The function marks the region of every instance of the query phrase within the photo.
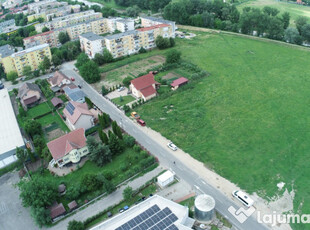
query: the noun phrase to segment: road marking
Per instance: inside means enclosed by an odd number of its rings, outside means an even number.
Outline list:
[[[201,181],[202,183],[206,185],[206,184],[202,179]]]

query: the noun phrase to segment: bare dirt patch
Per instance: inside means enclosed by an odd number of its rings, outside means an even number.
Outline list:
[[[56,129],[55,129],[47,133],[47,139],[50,141],[55,139],[65,134],[66,133],[59,128],[58,128]]]
[[[174,78],[178,77],[176,78],[182,77],[182,76],[178,74],[173,72],[169,72],[168,74],[162,77],[162,79],[166,79],[166,80]]]
[[[103,85],[107,88],[120,84],[124,78],[128,76],[132,76],[133,77],[145,72],[149,69],[156,66],[163,64],[165,61],[165,57],[158,55],[157,55],[139,61],[128,64],[118,68],[112,70],[101,74],[101,81],[91,85],[99,92],[101,92],[101,89]]]

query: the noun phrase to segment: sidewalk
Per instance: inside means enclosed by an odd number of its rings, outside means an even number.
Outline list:
[[[105,210],[105,209],[118,203],[123,199],[123,195],[122,194],[124,189],[128,186],[132,187],[134,191],[143,185],[148,181],[157,176],[163,169],[160,165],[157,168],[141,177],[129,182],[126,184],[122,186],[114,192],[106,197],[88,206],[84,209],[65,219],[54,226],[47,229],[54,230],[63,230],[67,229],[67,224],[68,226],[69,221],[73,220],[84,221],[88,218],[92,216],[93,216],[101,211]]]

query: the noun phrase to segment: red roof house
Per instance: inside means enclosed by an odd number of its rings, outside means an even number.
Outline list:
[[[54,205],[50,207],[50,213],[51,219],[55,219],[55,218],[60,216],[66,213],[66,211],[62,203],[58,204],[57,203],[55,204]]]
[[[66,117],[66,121],[70,129],[73,130],[80,128],[84,128],[85,130],[91,128],[94,124],[94,115],[89,109],[88,111],[88,107],[86,103],[81,103],[73,101],[70,101],[66,106],[64,110],[63,111],[64,116]]]
[[[156,96],[157,94],[156,89],[156,85],[160,84],[158,83],[154,80],[154,75],[151,73],[148,74],[140,77],[139,77],[131,81],[130,87],[130,91],[131,89],[133,95],[138,98],[142,98],[145,101],[150,99]]]
[[[159,28],[168,27],[171,25],[167,24],[157,24],[159,25],[155,25],[147,27],[136,29],[138,31],[142,31],[140,32],[152,30]]]
[[[179,87],[188,83],[188,79],[183,77],[179,78],[175,80],[170,84],[173,90],[175,90]]]
[[[85,130],[82,128],[71,132],[47,143],[47,146],[53,158],[52,163],[56,164],[60,167],[70,162],[75,163],[79,162],[81,158],[89,153],[86,144],[86,138],[84,134]]]

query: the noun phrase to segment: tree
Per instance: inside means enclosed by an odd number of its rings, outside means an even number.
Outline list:
[[[50,223],[51,222],[50,211],[49,209],[45,209],[45,207],[31,207],[30,213],[31,215],[34,219],[37,225],[39,225],[41,227]]]
[[[159,35],[155,40],[155,42],[156,46],[160,49],[164,49],[170,47],[170,43],[169,39],[165,38],[163,38],[163,37]]]
[[[27,77],[30,77],[32,73],[32,70],[30,66],[28,65],[27,65],[23,67],[23,75]]]
[[[296,28],[292,28],[290,27],[285,30],[284,40],[287,42],[300,45],[302,44],[302,40],[303,40],[298,31]]]
[[[26,117],[27,113],[26,112],[22,106],[20,106],[19,109],[19,115],[22,117]]]
[[[126,14],[130,17],[134,17],[138,16],[141,11],[141,9],[136,5],[132,6],[134,7],[128,7],[126,10]]]
[[[169,64],[176,63],[180,61],[181,56],[181,52],[173,49],[173,50],[168,51],[166,55],[166,63]]]
[[[43,70],[48,70],[51,66],[51,64],[50,59],[46,56],[44,56],[44,58],[42,62],[42,67],[45,69]]]
[[[115,154],[121,153],[123,150],[123,146],[121,145],[120,141],[113,133],[109,133],[109,147],[112,153]]]
[[[123,198],[127,201],[128,201],[132,198],[133,192],[133,191],[132,187],[128,186],[123,190]]]
[[[29,36],[32,36],[37,35],[37,32],[35,31],[33,31],[29,33]]]
[[[32,138],[36,135],[41,135],[42,133],[42,127],[40,123],[38,121],[34,120],[27,120],[25,123],[25,129],[26,133],[32,137]]]
[[[75,64],[76,67],[79,68],[83,65],[89,61],[90,61],[89,57],[84,53],[83,53],[79,54],[79,55]]]
[[[144,48],[142,46],[139,50],[139,52],[140,54],[145,53],[148,51]]]
[[[171,37],[169,38],[170,46],[170,47],[174,47],[175,45],[175,40]]]
[[[129,135],[124,135],[123,138],[124,142],[127,147],[132,148],[135,144],[135,138]]]
[[[90,135],[87,139],[87,144],[90,152],[89,157],[89,159],[95,163],[100,167],[104,165],[112,160],[112,154],[109,148],[109,146],[99,143],[91,136]]]
[[[98,180],[97,176],[94,174],[85,174],[82,178],[81,182],[85,187],[86,185],[87,191],[94,191],[100,188],[101,185],[102,187],[102,182]]]
[[[131,83],[131,82],[134,78],[130,76],[128,76],[124,78],[122,82],[124,86],[129,87],[129,86]]]
[[[105,87],[103,84],[102,89],[102,95],[105,95],[109,93],[109,92]]]
[[[16,147],[16,155],[20,162],[23,163],[27,160],[28,156],[27,150],[22,148]]]
[[[62,64],[62,60],[60,59],[58,55],[54,54],[52,56],[52,61],[55,66],[57,66],[61,64]]]
[[[0,79],[4,78],[5,80],[7,78],[6,73],[5,75],[4,69],[1,63],[0,65]]]
[[[87,62],[80,67],[80,73],[83,78],[89,83],[94,83],[101,79],[100,78],[99,68],[95,62],[91,60]]]
[[[73,220],[69,222],[68,225],[67,230],[84,230],[85,228],[83,222],[78,221],[74,220]]]
[[[112,54],[108,51],[110,50],[104,49],[103,52],[104,59],[104,63],[108,63],[113,62],[113,59],[114,61]]]
[[[42,30],[42,33],[50,31],[50,29],[45,26],[44,26]]]
[[[18,76],[18,74],[14,71],[12,71],[7,74],[7,79],[13,83],[15,82]]]
[[[297,30],[299,31],[299,34],[303,33],[302,32],[302,27],[307,24],[308,19],[306,18],[308,17],[306,17],[300,16],[302,17],[298,17],[295,22]]]
[[[70,38],[67,32],[60,32],[58,36],[59,41],[61,44],[65,44],[66,42],[70,41]]]
[[[288,12],[284,12],[282,15],[283,28],[286,29],[288,28],[290,21],[290,14]]]
[[[99,130],[100,131],[98,131],[100,139],[104,145],[105,144],[108,145],[108,138],[105,132],[104,133],[100,127]]]
[[[57,188],[51,181],[38,177],[33,177],[32,180],[28,181],[21,181],[18,185],[21,192],[20,195],[21,200],[22,198],[22,202],[25,207],[47,207],[51,205],[56,199],[57,195],[58,195]]]
[[[94,58],[93,61],[99,66],[104,64],[105,62],[104,56],[102,54],[98,53],[96,53]]]
[[[310,24],[305,24],[301,29],[301,35],[304,39],[305,40],[309,43],[310,43]]]
[[[113,193],[111,192],[115,191],[116,188],[113,183],[109,180],[105,178],[104,182],[103,180],[103,185],[108,194]]]
[[[85,102],[87,103],[88,107],[88,109],[91,109],[93,106],[93,104],[91,100],[87,97],[85,97]]]

